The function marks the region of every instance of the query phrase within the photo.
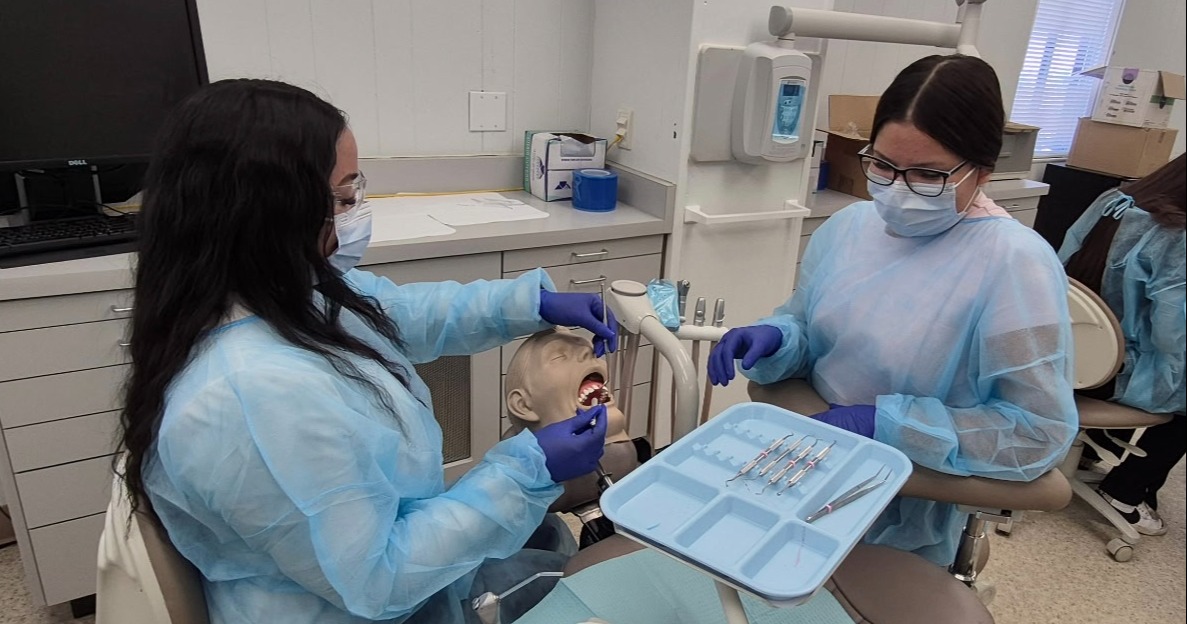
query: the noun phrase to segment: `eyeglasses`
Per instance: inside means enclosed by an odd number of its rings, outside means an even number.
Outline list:
[[[350,184],[332,188],[334,199],[334,213],[344,212],[362,204],[365,200],[366,178],[360,171],[355,179],[353,179]]]
[[[901,176],[911,191],[924,197],[937,197],[945,191],[950,177],[970,161],[965,160],[948,171],[919,167],[899,168],[885,160],[869,153],[871,146],[867,144],[858,154],[863,171],[868,180],[880,186],[890,186]]]

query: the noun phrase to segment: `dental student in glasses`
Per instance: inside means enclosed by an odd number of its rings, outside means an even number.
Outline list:
[[[739,360],[744,375],[761,384],[804,377],[832,407],[814,418],[899,448],[917,464],[944,473],[1020,481],[1031,481],[1057,466],[1078,431],[1071,381],[1071,338],[1065,273],[1053,250],[1038,234],[1015,220],[982,192],[1000,152],[1005,118],[999,83],[993,68],[978,58],[953,55],[925,57],[904,69],[882,95],[876,109],[870,144],[859,153],[873,201],[856,202],[831,217],[815,232],[805,252],[796,289],[789,301],[753,325],[731,330],[710,354],[710,381],[723,386],[733,380]],[[962,519],[952,504],[899,497],[891,503],[864,539],[916,553],[940,565],[952,563]]]

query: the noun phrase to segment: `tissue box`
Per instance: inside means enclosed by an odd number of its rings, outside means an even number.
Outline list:
[[[573,170],[589,168],[604,168],[608,141],[584,133],[527,131],[525,135],[525,157],[524,190],[546,201],[568,199],[572,197]]]

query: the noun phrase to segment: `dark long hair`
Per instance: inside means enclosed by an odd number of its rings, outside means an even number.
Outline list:
[[[142,476],[146,458],[156,439],[170,384],[186,366],[198,341],[237,305],[258,316],[288,342],[324,357],[339,373],[375,391],[377,400],[390,410],[390,398],[342,354],[353,354],[379,362],[403,383],[408,384],[407,372],[343,329],[339,322],[343,309],[349,310],[394,344],[400,345],[398,329],[375,301],[358,295],[326,261],[323,242],[334,200],[329,178],[335,166],[337,141],[347,126],[343,113],[305,90],[279,82],[260,80],[225,80],[208,85],[180,104],[163,126],[146,175],[130,339],[131,373],[125,387],[122,420],[123,477],[134,509],[146,499]]]
[[[916,61],[900,72],[878,101],[870,141],[874,141],[885,124],[891,122],[908,122],[958,156],[984,169],[992,170],[1001,151],[1005,117],[999,82],[991,66],[979,58],[955,54],[929,56]]]
[[[1187,225],[1187,154],[1182,154],[1145,177],[1122,186],[1121,191],[1131,196],[1136,206],[1149,213],[1154,221],[1161,227],[1183,230]],[[1085,238],[1080,249],[1067,261],[1066,272],[1095,292],[1100,293],[1109,250],[1121,222],[1112,218],[1101,218]]]

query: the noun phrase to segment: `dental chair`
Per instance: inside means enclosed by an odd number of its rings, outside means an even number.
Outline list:
[[[197,569],[175,549],[165,531],[150,510],[143,506],[133,514],[122,480],[115,477],[98,552],[98,567],[96,624],[210,624],[201,577]]]
[[[1110,540],[1105,547],[1116,561],[1125,562],[1132,558],[1134,546],[1141,537],[1125,518],[1089,484],[1093,473],[1078,470],[1085,444],[1091,446],[1106,464],[1117,466],[1121,461],[1113,453],[1097,445],[1086,433],[1091,429],[1139,429],[1166,423],[1172,416],[1151,413],[1121,404],[1076,395],[1080,431],[1060,468],[1070,483],[1073,493],[1090,505],[1121,533],[1121,537]],[[1071,316],[1075,351],[1075,386],[1077,390],[1097,388],[1111,381],[1121,369],[1125,355],[1124,339],[1119,321],[1104,301],[1093,291],[1076,280],[1069,278],[1069,312]],[[1129,443],[1109,436],[1111,440],[1131,454],[1144,458],[1145,452]]]

